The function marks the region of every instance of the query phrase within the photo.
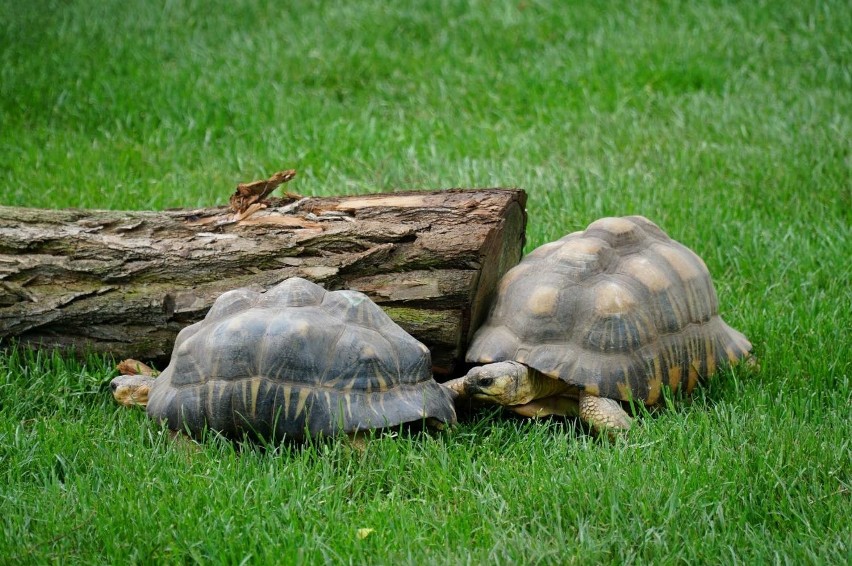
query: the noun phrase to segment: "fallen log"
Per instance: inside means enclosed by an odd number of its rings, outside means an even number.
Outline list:
[[[435,373],[447,376],[461,359],[467,342],[483,318],[499,277],[521,259],[525,226],[525,192],[508,188],[394,193],[332,198],[292,198],[263,201],[236,195],[244,205],[237,211],[223,207],[159,211],[53,210],[0,207],[0,342],[79,353],[95,352],[165,363],[178,330],[203,318],[215,298],[224,291],[246,286],[262,290],[292,276],[304,277],[331,289],[347,288],[362,291],[378,303],[398,323],[432,350]]]

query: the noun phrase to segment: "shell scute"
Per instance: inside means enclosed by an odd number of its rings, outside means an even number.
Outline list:
[[[586,231],[586,235],[596,237],[606,241],[612,248],[629,248],[637,245],[645,241],[647,237],[642,227],[629,218],[613,217],[606,217],[598,220],[589,225]]]
[[[262,294],[258,294],[256,300],[259,307],[271,307],[278,308],[312,306],[319,305],[325,295],[325,290],[321,287],[301,278],[289,278]]]
[[[252,307],[258,298],[258,293],[252,290],[244,288],[229,291],[220,295],[205,317],[205,321],[219,320],[243,311]]]

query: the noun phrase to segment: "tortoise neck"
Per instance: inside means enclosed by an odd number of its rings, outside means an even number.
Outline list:
[[[529,381],[537,399],[558,395],[565,392],[569,389],[568,385],[560,379],[548,376],[530,367],[528,370]]]

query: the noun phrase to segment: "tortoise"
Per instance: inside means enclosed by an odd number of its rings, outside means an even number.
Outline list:
[[[664,386],[690,393],[701,379],[709,378],[720,368],[750,357],[751,345],[744,335],[727,325],[718,314],[718,300],[708,269],[698,255],[672,239],[652,222],[641,216],[601,218],[582,230],[535,249],[502,277],[486,323],[477,331],[466,354],[466,361],[477,364],[465,376],[444,384],[463,398],[471,398],[504,406],[524,416],[577,415],[596,433],[630,428],[632,420],[625,410],[631,400],[652,406],[661,402]]]
[[[179,332],[168,367],[157,377],[124,374],[111,381],[112,392],[119,403],[147,405],[147,416],[168,423],[168,428],[198,437],[206,427],[234,440],[246,435],[254,438],[302,440],[341,432],[350,433],[426,420],[437,425],[456,422],[452,395],[432,378],[430,350],[407,333],[364,294],[352,290],[328,291],[308,280],[292,277],[262,293],[245,288],[226,292],[217,299],[203,320]]]

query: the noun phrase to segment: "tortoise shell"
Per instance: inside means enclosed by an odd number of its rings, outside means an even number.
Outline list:
[[[354,291],[328,291],[307,280],[292,277],[262,294],[245,288],[221,294],[203,320],[180,331],[168,366],[152,385],[147,412],[151,418],[167,421],[170,428],[198,435],[206,426],[234,439],[246,434],[253,437],[300,440],[305,437],[386,427],[431,417],[443,422],[455,422],[455,413],[450,395],[432,379],[429,350],[395,323],[364,294]]]
[[[485,363],[514,360],[594,395],[627,401],[631,398],[653,404],[659,401],[663,384],[690,392],[701,378],[710,377],[718,368],[746,357],[752,348],[748,340],[719,317],[717,295],[705,264],[695,253],[666,235],[658,226],[642,216],[606,218],[595,221],[584,231],[576,232],[535,249],[503,277],[486,323],[478,330],[466,355],[468,362]]]

